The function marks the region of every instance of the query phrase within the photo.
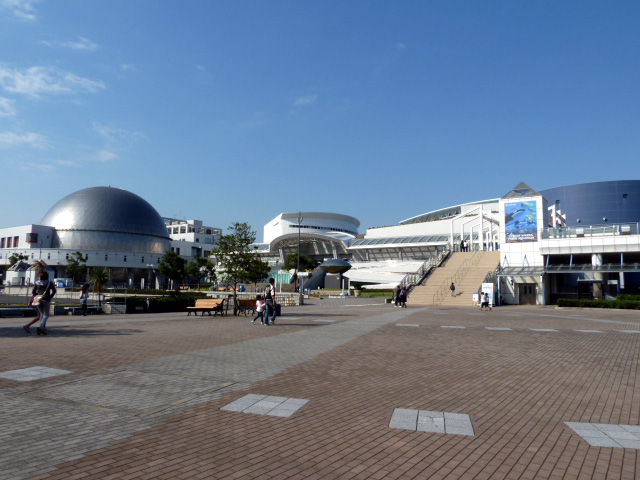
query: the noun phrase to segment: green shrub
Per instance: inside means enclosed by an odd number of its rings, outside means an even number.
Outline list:
[[[624,294],[620,294],[617,298],[617,300],[626,301],[640,301],[640,295]]]
[[[640,309],[640,301],[618,300],[606,300],[600,299],[596,300],[580,299],[559,299],[556,304],[560,307],[570,307],[593,308],[620,309]]]

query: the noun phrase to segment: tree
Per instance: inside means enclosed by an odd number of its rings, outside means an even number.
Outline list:
[[[75,284],[77,277],[82,277],[86,278],[88,268],[86,264],[86,260],[83,256],[81,252],[77,251],[71,255],[67,261],[66,271],[73,279]]]
[[[223,280],[228,283],[233,285],[234,295],[234,315],[236,312],[237,284],[250,280],[254,283],[268,276],[268,265],[259,258],[255,248],[250,245],[256,240],[256,234],[247,223],[236,222],[228,228],[234,233],[221,236],[216,247],[211,255],[216,258],[219,264],[218,270]]]
[[[286,256],[286,260],[283,267],[284,270],[296,270],[297,275],[298,264],[297,253],[292,253]],[[300,271],[313,271],[315,268],[315,263],[310,258],[303,254],[300,254]]]
[[[215,267],[214,263],[207,258],[199,256],[196,256],[193,262],[189,263],[186,267],[186,273],[191,277],[195,277],[199,283],[203,277],[204,278],[211,280],[211,278],[215,279],[216,276],[215,271]]]
[[[18,254],[14,253],[9,257],[10,265],[11,267],[20,261],[28,260],[28,255],[22,254]]]
[[[99,305],[101,306],[101,294],[102,288],[108,281],[109,277],[109,273],[107,269],[103,267],[95,267],[92,271],[90,277],[90,282],[94,287],[95,290],[98,294]]]
[[[162,258],[158,268],[161,274],[176,282],[180,283],[186,275],[186,260],[181,257],[175,252],[167,252]]]

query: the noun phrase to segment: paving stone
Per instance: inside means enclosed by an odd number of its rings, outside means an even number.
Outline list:
[[[599,330],[576,330],[574,331],[585,333],[603,333],[603,331]]]
[[[452,329],[466,329],[466,327],[464,326],[446,325],[445,326],[441,326],[441,328]]]
[[[484,327],[488,330],[503,331],[510,331],[514,330],[512,328],[504,327]]]
[[[640,330],[617,330],[620,332],[625,333],[636,334],[640,333]]]
[[[33,367],[8,371],[0,372],[0,378],[3,378],[16,381],[25,382],[43,379],[56,376],[71,374],[72,372],[65,370],[40,366]]]
[[[417,324],[395,324],[396,326],[405,327],[418,327],[421,325]]]
[[[529,330],[537,332],[558,332],[558,330],[549,328],[530,328]]]

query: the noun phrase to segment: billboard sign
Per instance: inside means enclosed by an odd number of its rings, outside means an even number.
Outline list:
[[[505,230],[507,243],[528,242],[533,242],[537,241],[537,202],[535,201],[526,201],[509,203],[505,203]]]

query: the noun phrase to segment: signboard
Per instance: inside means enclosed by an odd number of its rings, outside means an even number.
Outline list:
[[[505,203],[505,223],[506,243],[533,242],[537,241],[537,202],[535,201],[525,201],[521,202]]]
[[[482,283],[481,290],[483,297],[486,292],[489,296],[489,305],[491,306],[495,305],[494,290],[494,284],[492,283]]]

